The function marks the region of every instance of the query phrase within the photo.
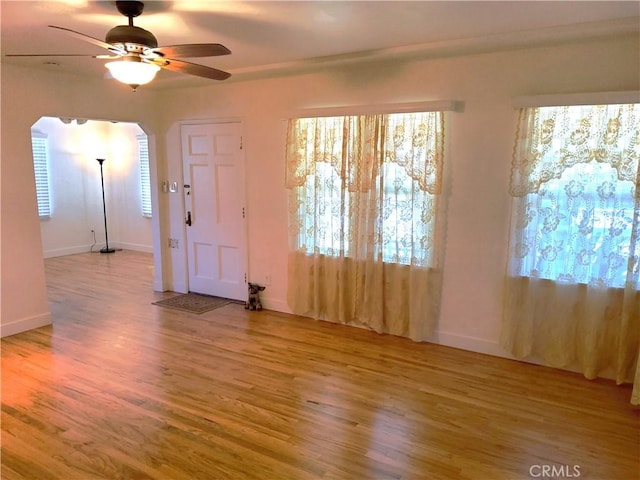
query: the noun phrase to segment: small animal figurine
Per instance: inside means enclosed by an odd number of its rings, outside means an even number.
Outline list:
[[[265,287],[257,284],[252,283],[248,283],[248,290],[249,294],[248,296],[248,300],[245,305],[245,309],[254,310],[262,310],[262,306],[259,295],[259,292],[265,290]]]

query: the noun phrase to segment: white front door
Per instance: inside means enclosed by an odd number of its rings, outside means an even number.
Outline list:
[[[245,220],[245,181],[244,158],[242,148],[241,123],[223,123],[219,124],[197,124],[181,126],[183,160],[186,229],[189,285],[188,291],[241,300],[246,298],[246,280],[247,246]]]

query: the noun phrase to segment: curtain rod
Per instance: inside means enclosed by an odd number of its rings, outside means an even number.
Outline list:
[[[599,92],[583,93],[561,94],[555,94],[528,96],[520,96],[512,98],[512,104],[515,109],[530,107],[561,106],[584,105],[619,104],[625,104],[640,103],[640,91],[616,91],[614,92]]]
[[[439,100],[433,101],[382,104],[368,105],[352,105],[325,107],[307,108],[292,110],[282,115],[282,119],[295,118],[326,117],[352,115],[375,114],[383,114],[404,113],[445,111],[462,112],[464,108],[464,102],[452,100]]]

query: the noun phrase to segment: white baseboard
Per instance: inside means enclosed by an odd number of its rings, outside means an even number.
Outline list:
[[[165,284],[166,283],[161,280],[163,279],[158,279],[154,278],[153,285],[153,290],[157,292],[161,292],[170,291],[170,290],[169,286]]]
[[[432,336],[426,340],[428,342],[474,352],[512,359],[516,359],[501,348],[498,342],[480,338],[467,336],[449,332],[437,331]],[[264,296],[260,299],[265,309],[291,314],[293,313],[286,301],[279,299],[271,299]]]
[[[43,251],[43,258],[49,258],[63,256],[81,253],[85,253],[89,251],[92,245],[79,245],[77,246],[67,247],[63,248]]]
[[[581,368],[577,365],[569,365],[562,367],[556,367],[548,365],[540,358],[533,356],[522,358],[515,357],[503,349],[497,341],[490,341],[483,339],[445,332],[436,332],[433,339],[427,341],[450,347],[508,359],[535,365],[544,366],[550,368],[555,368],[576,373],[582,373]],[[609,369],[598,374],[599,377],[612,380],[616,378],[614,372]]]
[[[293,314],[286,301],[282,300],[275,299],[271,299],[267,297],[261,296],[261,301],[263,308],[275,311],[289,314]]]
[[[122,249],[136,251],[146,253],[153,253],[153,247],[148,245],[134,244],[132,243],[120,242],[116,244],[115,248],[120,248]]]
[[[31,317],[18,320],[0,325],[0,337],[5,337],[13,335],[52,324],[51,316],[49,312]]]
[[[43,251],[43,258],[50,258],[88,252],[92,250],[90,243],[89,245],[81,245]],[[142,252],[145,253],[153,253],[153,246],[123,242],[110,242],[109,248],[122,249]],[[99,244],[93,245],[93,251],[97,252],[106,245],[101,243]]]
[[[467,336],[449,332],[440,331],[436,331],[432,337],[427,340],[428,342],[459,349],[495,356],[513,359],[516,359],[509,354],[500,346],[498,342],[475,337]]]

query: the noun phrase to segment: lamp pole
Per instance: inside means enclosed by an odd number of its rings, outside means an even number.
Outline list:
[[[106,246],[100,250],[100,253],[114,253],[116,249],[110,249],[108,242],[107,219],[106,211],[105,192],[104,186],[103,165],[104,159],[99,158],[95,160],[97,160],[100,165],[101,183],[102,192],[103,210],[104,220],[105,234],[105,238]]]

